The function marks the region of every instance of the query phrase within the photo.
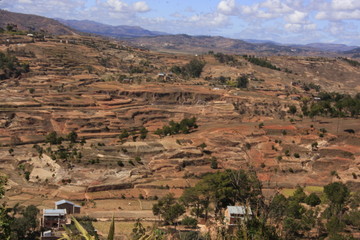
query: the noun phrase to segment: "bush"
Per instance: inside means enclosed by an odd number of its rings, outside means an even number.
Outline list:
[[[296,158],[300,158],[300,155],[298,153],[294,153],[294,157]]]
[[[188,216],[187,216],[183,218],[181,222],[181,224],[186,226],[187,227],[195,228],[197,226],[198,222],[196,219]]]
[[[216,158],[212,158],[211,161],[211,168],[213,169],[217,169],[218,167],[218,163]]]

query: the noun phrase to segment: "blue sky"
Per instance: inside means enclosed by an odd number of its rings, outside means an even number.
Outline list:
[[[300,44],[317,42],[332,43],[340,43],[360,46],[360,0],[225,0],[86,0],[0,0],[0,8],[16,12],[29,13],[55,18],[74,19],[80,20],[87,19],[113,25],[136,25],[147,29],[171,33],[184,33],[194,35],[218,35],[240,39],[252,39],[271,40],[284,43],[300,43]]]

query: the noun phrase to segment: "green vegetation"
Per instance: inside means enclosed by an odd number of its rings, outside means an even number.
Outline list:
[[[54,131],[50,133],[46,136],[45,141],[46,142],[54,145],[61,144],[64,139],[65,138],[59,137],[58,137],[57,133]]]
[[[237,78],[236,81],[236,87],[239,88],[247,88],[249,83],[248,77],[246,76],[241,76]]]
[[[216,158],[214,156],[211,160],[211,165],[209,166],[213,169],[217,169],[218,167],[218,163]]]
[[[201,74],[206,63],[196,58],[194,58],[187,64],[182,67],[176,66],[176,65],[171,68],[170,71],[178,75],[182,75],[184,77],[189,77],[196,78],[200,77]]]
[[[16,57],[11,55],[7,53],[0,52],[0,80],[6,79],[14,77],[15,78],[19,77],[22,73],[26,73],[29,72],[29,65],[20,63]]]
[[[159,216],[163,219],[166,224],[174,224],[177,218],[178,218],[183,214],[185,213],[185,208],[183,205],[176,201],[173,194],[168,194],[162,198],[158,200],[158,203],[154,204],[152,209],[155,216]]]
[[[236,60],[233,55],[230,55],[221,53],[218,53],[214,54],[215,59],[219,61],[220,63],[224,63],[228,64],[231,63],[235,63],[236,61]]]
[[[316,116],[341,117],[357,117],[360,113],[360,93],[353,97],[349,95],[332,92],[328,93],[329,92],[322,92],[318,95],[319,100],[311,102],[309,105],[309,101],[303,101],[303,105],[302,110],[304,115],[312,118]]]
[[[187,216],[183,218],[181,222],[181,224],[187,226],[185,227],[194,228],[197,226],[198,222],[196,219],[188,216]]]
[[[170,120],[169,125],[164,125],[161,130],[160,128],[155,131],[154,133],[157,135],[162,136],[175,135],[181,133],[186,134],[190,133],[190,131],[197,128],[196,119],[194,116],[193,118],[187,119],[189,118],[185,118],[179,122],[171,121]]]
[[[268,60],[255,57],[256,56],[244,55],[243,56],[244,58],[251,63],[259,66],[264,67],[275,70],[280,71],[281,71],[281,69],[272,64]]]
[[[0,206],[0,239],[19,240],[29,240],[36,239],[40,236],[38,229],[38,217],[39,211],[34,205],[30,205],[26,207],[20,206],[17,204],[11,208],[7,207],[6,202],[3,202]],[[7,183],[7,178],[0,176],[0,199],[4,198],[5,191],[4,187]]]
[[[360,62],[356,61],[357,60],[353,60],[348,58],[340,57],[340,59],[348,63],[352,66],[356,67],[360,67]]]

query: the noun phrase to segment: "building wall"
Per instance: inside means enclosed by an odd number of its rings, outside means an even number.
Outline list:
[[[73,212],[73,205],[68,203],[62,203],[64,204],[57,205],[57,209],[66,209],[68,215],[69,214],[73,214],[74,210]]]
[[[66,223],[66,218],[62,216],[63,217],[56,217],[52,216],[50,217],[44,216],[43,223],[44,224],[42,224],[44,228],[49,228],[47,229],[62,227],[62,225]]]
[[[79,214],[80,212],[80,207],[74,207],[74,214]]]

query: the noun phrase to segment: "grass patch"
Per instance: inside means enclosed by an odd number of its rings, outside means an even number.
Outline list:
[[[290,188],[284,188],[286,189],[282,189],[281,193],[286,197],[288,197],[293,195],[296,189]]]
[[[324,188],[320,186],[306,186],[304,189],[305,192],[311,193],[315,192],[313,193],[323,193],[323,190]]]
[[[130,236],[131,233],[135,223],[135,221],[131,221],[129,222],[115,222],[115,235],[119,236],[122,235]],[[107,236],[107,233],[108,234],[111,222],[109,221],[105,222],[101,222],[97,221],[98,222],[93,222],[93,224],[96,230],[98,230],[99,234],[102,234],[103,236]],[[145,228],[145,229],[150,228],[152,227],[153,223],[147,222],[142,222],[142,223]]]

